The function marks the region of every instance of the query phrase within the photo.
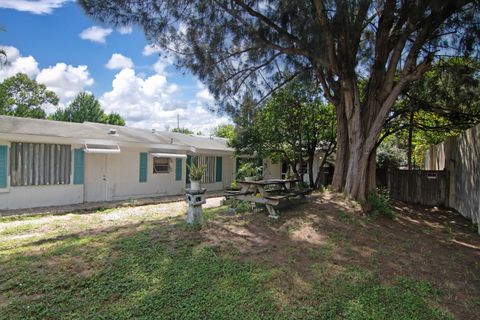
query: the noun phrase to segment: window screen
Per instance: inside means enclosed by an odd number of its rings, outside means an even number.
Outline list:
[[[28,143],[11,143],[10,166],[11,186],[47,185],[66,184],[70,184],[71,162],[71,145],[50,144]]]
[[[153,173],[169,173],[170,169],[170,159],[168,158],[153,157]]]

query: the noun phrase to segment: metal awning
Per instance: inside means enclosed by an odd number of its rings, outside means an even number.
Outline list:
[[[182,154],[166,153],[154,152],[150,152],[150,156],[151,155],[154,157],[172,158],[183,158],[183,159],[187,158],[187,156],[186,154]]]
[[[120,153],[121,151],[119,146],[117,145],[105,145],[89,144],[85,144],[83,150],[87,153],[96,153],[105,154]]]

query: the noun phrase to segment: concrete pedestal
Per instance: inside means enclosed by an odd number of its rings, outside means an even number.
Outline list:
[[[202,206],[206,201],[205,192],[206,194],[206,189],[196,190],[186,189],[186,197],[185,201],[188,203],[188,207],[186,221],[187,223],[192,225],[195,224],[203,224],[203,210]]]

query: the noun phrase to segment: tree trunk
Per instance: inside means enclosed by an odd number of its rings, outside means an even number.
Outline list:
[[[327,157],[326,155],[323,157],[318,170],[314,185],[315,188],[319,188],[320,186],[320,177],[323,173],[323,169],[326,162]]]
[[[310,188],[314,188],[315,186],[314,178],[313,173],[314,155],[314,151],[313,154],[311,152],[308,156],[308,166],[309,182]]]
[[[335,162],[335,166],[334,173],[332,181],[332,189],[336,191],[341,191],[344,189],[345,183],[348,164],[349,151],[348,144],[348,131],[347,120],[345,116],[345,111],[344,106],[342,103],[336,107],[337,133],[337,146]]]
[[[411,170],[412,168],[412,146],[413,132],[414,116],[414,112],[412,111],[411,110],[409,122],[408,140],[408,144],[407,159],[408,163],[407,166],[408,170]]]
[[[377,186],[376,183],[376,146],[370,155],[367,172],[367,193],[371,190],[375,190]]]

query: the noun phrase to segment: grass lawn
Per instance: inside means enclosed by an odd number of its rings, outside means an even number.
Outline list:
[[[154,319],[474,319],[480,310],[480,238],[463,218],[451,212],[396,204],[396,220],[381,219],[373,220],[360,216],[358,207],[335,194],[326,193],[317,195],[308,203],[283,211],[282,218],[277,221],[269,219],[262,213],[230,214],[226,207],[206,209],[206,224],[201,229],[187,227],[184,223],[184,206],[178,203],[106,210],[84,214],[49,215],[0,218],[0,319],[125,319],[129,318]]]

